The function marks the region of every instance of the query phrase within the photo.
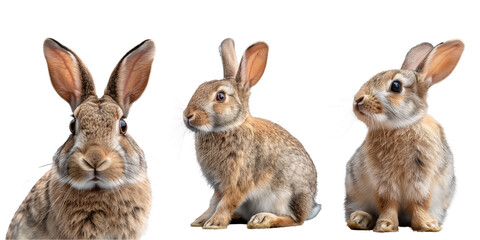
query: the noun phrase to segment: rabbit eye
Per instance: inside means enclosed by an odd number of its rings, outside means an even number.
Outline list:
[[[127,130],[127,125],[125,121],[126,120],[121,119],[119,122],[120,132],[123,135],[125,135]]]
[[[402,91],[402,86],[401,82],[396,80],[397,81],[393,81],[390,88],[390,91],[396,93],[401,93]]]
[[[77,119],[73,118],[70,123],[69,126],[69,128],[72,134],[75,134],[75,130],[76,120]]]
[[[226,96],[224,92],[222,91],[221,91],[217,93],[216,96],[216,101],[219,102],[224,102],[226,98]]]

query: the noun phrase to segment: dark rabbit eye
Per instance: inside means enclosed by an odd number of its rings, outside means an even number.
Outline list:
[[[221,91],[217,93],[216,96],[216,101],[220,102],[224,102],[226,98],[226,96],[224,92],[222,91]]]
[[[77,119],[73,118],[70,123],[69,126],[69,128],[72,134],[75,134],[75,130],[76,120]]]
[[[127,130],[127,126],[126,122],[122,119],[119,121],[120,133],[123,135],[125,135]]]
[[[401,93],[402,91],[402,86],[401,82],[396,80],[397,81],[393,81],[391,85],[390,91],[396,93]]]

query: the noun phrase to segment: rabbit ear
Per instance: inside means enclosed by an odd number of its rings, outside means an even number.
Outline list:
[[[91,76],[88,70],[75,53],[55,40],[50,38],[49,38],[44,41],[44,53],[47,63],[50,77],[53,87],[60,96],[70,104],[72,111],[86,99],[90,96],[96,96],[95,87]]]
[[[154,42],[150,40],[146,40],[132,49],[121,59],[112,73],[106,88],[104,94],[110,96],[119,104],[123,111],[124,117],[127,116],[132,103],[136,101],[143,93],[147,85],[154,56],[155,50]]]
[[[429,43],[426,42],[419,44],[411,49],[407,54],[401,68],[402,69],[416,70],[418,66],[425,58],[431,51],[434,47]]]
[[[259,80],[263,74],[266,66],[268,54],[268,45],[263,42],[259,42],[250,46],[245,52],[241,60],[238,72],[236,78],[237,82],[243,87],[247,89],[254,86]]]
[[[463,41],[457,40],[453,40],[438,45],[430,52],[422,63],[417,67],[416,71],[422,75],[421,80],[425,83],[427,88],[441,81],[447,77],[453,70],[457,64],[462,54],[464,47]]]
[[[219,48],[220,53],[222,60],[223,67],[224,73],[224,78],[227,79],[235,78],[235,77],[237,73],[238,65],[235,50],[234,43],[233,39],[229,38],[228,38],[224,40],[223,40]]]

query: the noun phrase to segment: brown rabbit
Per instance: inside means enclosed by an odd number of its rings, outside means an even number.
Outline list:
[[[442,43],[434,47],[428,43],[419,44],[409,51],[400,70],[392,70],[379,73],[365,83],[354,97],[353,109],[356,116],[368,126],[368,132],[365,140],[347,164],[345,205],[347,225],[352,229],[386,232],[397,231],[399,226],[411,226],[414,231],[440,231],[455,189],[455,179],[453,163],[453,157],[440,124],[427,114],[426,94],[430,87],[446,78],[454,69],[464,49],[464,44],[458,40]]]
[[[147,85],[154,54],[154,43],[148,39],[128,52],[120,61],[111,75],[108,85],[102,98],[97,97],[92,77],[86,67],[74,52],[52,39],[46,39],[44,43],[44,52],[53,86],[59,95],[70,104],[73,114],[73,119],[70,124],[71,135],[55,154],[53,167],[36,183],[13,217],[6,238],[48,238],[52,239],[85,238],[139,238],[146,225],[151,203],[151,190],[146,171],[146,164],[143,152],[127,132],[127,126],[125,121],[132,103],[140,97]]]
[[[250,90],[260,79],[266,66],[268,47],[264,42],[255,43],[246,50],[238,68],[233,40],[227,39],[222,42],[220,49],[224,70],[224,79],[205,82],[198,87],[184,112],[184,120],[187,127],[195,132],[195,139],[197,158],[205,177],[214,190],[209,208],[190,225],[210,229],[219,228],[226,228],[230,221],[248,221],[247,228],[260,228],[283,227],[301,225],[306,220],[315,217],[320,210],[320,206],[314,202],[317,184],[317,174],[313,162],[301,143],[280,126],[267,120],[251,117],[248,105]]]

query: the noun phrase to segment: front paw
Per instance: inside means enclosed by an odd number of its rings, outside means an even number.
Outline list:
[[[362,211],[355,211],[350,215],[350,219],[347,221],[347,225],[350,229],[355,230],[372,230],[374,226],[374,221],[372,217],[369,213]]]
[[[227,228],[229,221],[229,219],[215,216],[213,216],[208,221],[207,220],[203,226],[203,229],[223,229]]]
[[[433,220],[429,221],[427,221],[420,223],[416,224],[412,224],[412,228],[414,231],[425,232],[437,232],[442,230],[437,221]]]
[[[193,227],[203,227],[203,226],[207,220],[208,219],[205,219],[201,217],[197,218],[194,222],[192,222],[190,226]]]
[[[374,229],[375,232],[394,232],[398,231],[398,225],[396,225],[393,221],[386,219],[378,219],[376,225]]]

